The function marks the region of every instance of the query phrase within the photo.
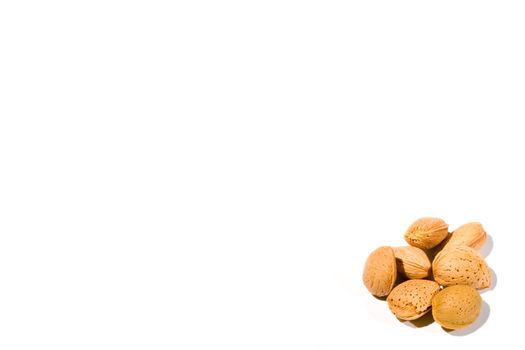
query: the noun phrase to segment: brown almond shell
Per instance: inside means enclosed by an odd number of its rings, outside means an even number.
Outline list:
[[[475,322],[480,313],[482,302],[480,295],[474,288],[464,285],[457,285],[445,288],[434,296],[432,303],[432,314],[435,321],[445,328],[450,329],[459,329],[467,327]]]
[[[404,236],[405,239],[408,244],[422,249],[430,249],[436,246],[446,238],[448,234],[448,224],[444,221],[442,219],[429,217],[425,217],[417,220],[408,228]]]
[[[435,281],[415,279],[403,282],[394,288],[387,298],[388,305],[393,314],[398,318],[404,320],[414,320],[424,315],[431,309],[432,299],[440,290],[440,286]]]
[[[438,253],[434,259],[432,266],[433,274],[435,281],[444,286],[459,285],[467,285],[477,289],[489,288],[492,282],[490,269],[484,259],[475,249],[465,246],[455,246],[445,249]]]
[[[397,272],[396,261],[393,249],[390,247],[383,246],[373,251],[367,258],[363,272],[362,278],[365,285],[370,293],[378,297],[383,297],[388,295],[394,286],[397,276]]]

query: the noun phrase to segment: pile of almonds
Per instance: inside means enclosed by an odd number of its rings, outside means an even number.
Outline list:
[[[388,306],[394,315],[400,320],[414,320],[424,315],[431,310],[434,320],[446,329],[459,329],[471,325],[479,317],[482,301],[477,289],[491,288],[491,272],[483,257],[478,252],[486,241],[487,235],[481,223],[468,223],[449,233],[447,224],[442,219],[426,217],[417,220],[407,230],[404,237],[409,246],[399,247],[380,247],[370,254],[364,267],[363,282],[372,295],[379,297],[387,297]]]

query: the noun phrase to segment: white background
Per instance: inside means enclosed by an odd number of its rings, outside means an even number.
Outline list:
[[[520,1],[29,1],[1,1],[0,7],[0,349],[352,349],[379,345],[391,347],[422,344],[429,349],[523,345],[523,244],[524,184],[525,4]],[[467,335],[444,332],[436,323],[417,329],[396,320],[383,302],[370,297],[360,279],[367,254],[380,245],[403,245],[402,234],[413,220],[426,215],[442,217],[454,228],[469,221],[481,221],[494,241],[487,261],[497,274],[497,287],[482,294],[491,311],[485,322]]]

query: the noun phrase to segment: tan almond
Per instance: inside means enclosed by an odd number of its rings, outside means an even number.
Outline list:
[[[482,300],[477,290],[469,286],[463,285],[457,285],[445,288],[435,295],[432,301],[432,314],[435,321],[445,328],[450,329],[457,329],[464,328],[474,323],[480,313]]]
[[[487,235],[483,227],[480,223],[476,222],[472,222],[461,226],[454,231],[450,239],[445,246],[446,249],[453,246],[463,245],[479,250],[484,244],[487,238]]]
[[[370,292],[372,294],[379,297],[383,297],[389,294],[393,287],[397,277],[397,273],[396,262],[393,249],[390,247],[380,247],[372,252],[367,258],[364,269],[362,278],[366,287]]]
[[[432,268],[435,281],[444,286],[459,285],[468,285],[477,289],[489,288],[491,285],[491,275],[490,270],[484,259],[475,249],[465,246],[453,246],[438,253],[432,264]]]
[[[398,318],[404,320],[414,320],[424,315],[431,309],[432,299],[440,290],[440,286],[436,282],[428,280],[419,280],[418,279],[405,281],[394,288],[387,298],[388,305],[393,314]]]
[[[448,225],[441,219],[437,218],[425,217],[417,220],[411,225],[406,232],[404,237],[408,244],[423,249],[430,249],[436,246],[446,238],[448,234]]]
[[[431,266],[430,260],[427,256],[424,251],[416,247],[410,246],[406,246],[402,247],[397,247],[393,248],[396,260],[398,273],[403,275],[410,279],[421,279],[427,277],[429,273]]]

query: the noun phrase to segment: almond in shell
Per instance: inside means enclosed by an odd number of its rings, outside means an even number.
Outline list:
[[[436,246],[446,238],[448,234],[448,225],[441,219],[437,218],[425,217],[426,218],[421,218],[415,221],[407,230],[404,237],[408,244],[423,249],[430,249]]]
[[[388,305],[393,314],[398,318],[404,320],[414,320],[424,315],[431,309],[432,299],[440,290],[440,286],[436,282],[428,280],[420,280],[416,279],[406,281],[395,287],[389,295],[387,299]]]
[[[471,287],[464,285],[457,285],[445,288],[434,296],[432,303],[432,314],[435,321],[445,328],[450,329],[457,329],[464,328],[474,323],[480,313],[482,301],[478,291]]]
[[[383,297],[388,295],[394,286],[397,276],[397,272],[396,261],[392,247],[380,247],[370,254],[367,259],[362,276],[364,284],[370,293],[378,297]]]
[[[427,256],[424,251],[416,247],[410,246],[406,246],[402,247],[397,247],[393,248],[397,264],[397,272],[405,276],[410,279],[421,279],[427,277],[429,273],[431,266],[430,260]]]
[[[443,250],[437,254],[432,264],[432,268],[435,281],[444,286],[459,285],[467,285],[477,289],[489,288],[491,285],[491,273],[489,268],[482,256],[474,249],[466,246],[465,246],[454,246]]]
[[[468,246],[477,250],[479,250],[484,244],[487,238],[487,235],[483,227],[480,223],[476,222],[472,222],[461,226],[455,230],[444,248],[448,248],[453,246],[462,245]]]

